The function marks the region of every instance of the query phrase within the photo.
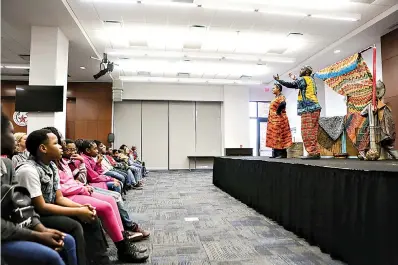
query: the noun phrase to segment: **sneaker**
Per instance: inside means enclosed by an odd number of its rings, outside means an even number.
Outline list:
[[[142,263],[146,261],[149,257],[150,256],[146,253],[142,253],[138,252],[133,249],[132,245],[127,242],[121,242],[122,244],[118,246],[118,252],[117,250],[118,259],[120,262],[131,263]]]
[[[144,239],[145,238],[146,238],[150,236],[150,232],[145,230],[140,227],[139,226],[138,224],[134,223],[132,224],[134,224],[133,227],[134,228],[133,232],[137,232],[142,234]]]
[[[132,243],[130,243],[131,247],[132,248],[134,252],[145,253],[148,249],[147,247],[143,246],[138,246]]]
[[[124,234],[124,238],[125,238],[130,242],[137,242],[143,239],[144,237],[142,233],[135,231],[124,231],[123,234]]]

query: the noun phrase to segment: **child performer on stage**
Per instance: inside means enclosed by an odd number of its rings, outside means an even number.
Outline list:
[[[294,82],[289,82],[280,80],[278,75],[274,76],[275,80],[282,85],[289,88],[299,89],[298,98],[298,106],[297,104],[298,113],[301,117],[301,130],[304,146],[309,155],[301,159],[320,159],[320,151],[317,145],[317,140],[319,124],[318,124],[321,108],[317,95],[317,88],[312,75],[313,70],[310,66],[306,66],[301,69],[299,78],[293,78]]]
[[[292,138],[288,118],[286,114],[286,99],[282,92],[282,86],[276,83],[272,91],[276,98],[271,102],[269,111],[268,120],[266,139],[266,146],[272,148],[273,150],[271,158],[287,158],[287,150],[292,144]]]

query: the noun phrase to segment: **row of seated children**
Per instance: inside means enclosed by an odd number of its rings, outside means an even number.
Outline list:
[[[149,237],[149,233],[133,222],[125,209],[121,192],[124,185],[134,186],[133,179],[138,183],[140,179],[135,177],[128,165],[114,165],[115,167],[103,168],[103,157],[97,156],[104,151],[98,150],[97,143],[101,147],[101,143],[87,140],[64,140],[56,128],[50,127],[35,131],[27,135],[13,135],[13,125],[2,112],[1,123],[1,149],[2,153],[1,166],[2,202],[2,236],[1,240],[2,260],[5,264],[49,264],[62,265],[111,264],[107,252],[108,245],[103,230],[109,235],[116,247],[119,261],[131,263],[143,262],[148,259],[147,248],[138,246],[133,243]],[[10,161],[17,143],[19,151]],[[16,219],[12,217],[14,212],[20,212],[20,217]],[[9,194],[16,195],[4,200]],[[24,205],[18,205],[22,201]]]

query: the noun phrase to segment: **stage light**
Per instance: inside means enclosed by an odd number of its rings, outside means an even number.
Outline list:
[[[97,74],[93,75],[94,79],[96,80],[101,77],[105,75],[105,74],[109,72],[110,74],[114,69],[114,63],[109,61],[107,58],[107,54],[105,53],[103,54],[103,58],[102,60],[98,58],[93,58],[93,59],[101,61],[100,66],[100,70]]]

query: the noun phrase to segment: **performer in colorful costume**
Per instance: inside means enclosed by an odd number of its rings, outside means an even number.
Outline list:
[[[273,150],[271,158],[287,158],[287,153],[286,149],[292,145],[292,138],[288,118],[286,114],[286,99],[282,92],[282,86],[276,83],[272,91],[276,98],[271,102],[269,111],[268,120],[266,139],[266,146],[272,148]]]
[[[320,151],[317,142],[319,123],[318,123],[320,115],[321,109],[317,95],[317,88],[312,75],[313,69],[309,66],[304,66],[300,72],[300,77],[296,78],[291,82],[280,80],[278,75],[273,78],[282,85],[289,88],[299,89],[297,107],[299,116],[301,116],[301,132],[304,146],[309,155],[301,159],[320,159]]]
[[[370,103],[362,110],[361,115],[370,117],[368,119],[374,119],[374,126],[379,129],[378,133],[380,134],[377,142],[391,157],[393,159],[398,160],[398,151],[394,149],[395,141],[396,137],[395,124],[393,118],[391,106],[388,105],[383,102],[383,98],[385,91],[385,86],[382,81],[378,81],[376,86],[377,90],[377,108],[373,110],[373,114],[377,114],[375,119],[374,115],[369,115],[369,113],[372,113],[372,104]],[[361,159],[366,159],[364,152],[360,152],[359,157]]]

